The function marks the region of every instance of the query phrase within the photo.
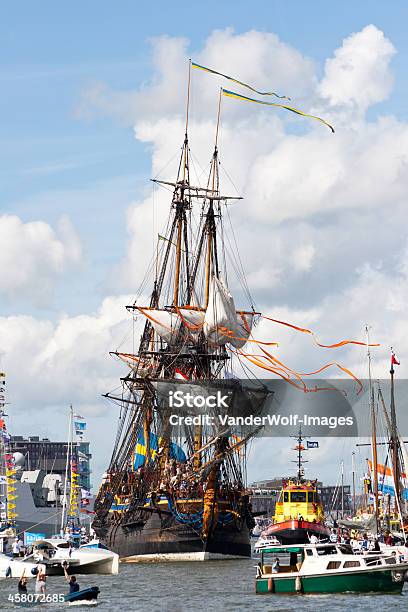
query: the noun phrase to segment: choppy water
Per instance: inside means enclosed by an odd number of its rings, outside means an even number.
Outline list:
[[[254,595],[255,559],[246,559],[234,561],[228,561],[121,565],[119,576],[78,576],[80,588],[97,584],[101,590],[97,607],[81,606],[68,606],[74,610],[104,610],[156,612],[204,612],[242,610],[260,611],[275,610],[282,612],[295,610],[316,612],[330,608],[330,612],[338,610],[371,611],[379,608],[387,610],[408,610],[408,582],[404,585],[403,595],[307,595]],[[17,605],[8,602],[8,595],[16,590],[17,580],[0,580],[0,609],[17,609]],[[67,585],[63,577],[49,577],[47,581],[47,593],[65,593]],[[38,604],[35,609],[60,610],[67,609],[67,604]],[[33,593],[34,581],[29,583],[29,591]]]

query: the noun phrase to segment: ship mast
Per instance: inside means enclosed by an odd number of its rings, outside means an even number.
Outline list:
[[[306,449],[303,445],[303,441],[307,436],[302,435],[302,431],[300,426],[298,434],[294,439],[297,440],[297,444],[294,448],[297,452],[297,460],[291,461],[297,464],[297,479],[300,484],[303,480],[304,474],[303,464],[309,462],[303,458],[302,452]]]
[[[189,170],[189,156],[188,133],[189,110],[191,79],[191,61],[189,61],[188,82],[187,91],[186,114],[185,134],[182,153],[182,179],[180,183],[180,189],[179,198],[173,197],[173,203],[176,207],[177,230],[176,251],[175,276],[174,281],[174,295],[173,304],[176,308],[179,304],[180,272],[181,265],[182,239],[184,232],[185,240],[184,248],[186,253],[187,292],[188,292],[189,278],[188,253],[186,209],[189,203],[185,199],[185,187],[189,185],[190,181]]]
[[[212,254],[214,254],[215,273],[217,277],[219,276],[217,249],[216,242],[216,231],[214,207],[214,197],[219,196],[218,139],[220,119],[221,103],[221,90],[220,90],[218,103],[217,116],[215,139],[214,150],[212,158],[209,178],[207,187],[212,189],[209,196],[209,205],[207,213],[207,249],[206,264],[205,287],[204,307],[207,308],[209,299],[209,291],[212,268]]]
[[[401,477],[401,473],[399,459],[399,443],[397,431],[397,427],[395,403],[394,384],[394,354],[391,346],[391,365],[390,369],[391,383],[390,406],[390,447],[394,482],[395,486],[395,509],[397,509],[400,503],[401,482],[400,484]]]
[[[369,382],[369,402],[371,414],[372,436],[371,444],[372,450],[372,461],[373,481],[374,503],[375,525],[375,533],[378,534],[379,519],[378,502],[378,465],[377,446],[376,423],[376,416],[374,396],[374,391],[372,382],[371,365],[371,357],[369,337],[369,328],[366,324],[367,351]]]

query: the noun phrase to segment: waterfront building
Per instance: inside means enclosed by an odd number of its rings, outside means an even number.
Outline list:
[[[10,452],[14,453],[18,453],[24,456],[24,469],[29,471],[42,470],[49,474],[59,474],[64,476],[66,467],[68,444],[67,442],[56,442],[46,438],[41,438],[38,436],[30,436],[26,438],[22,436],[12,436],[10,442]],[[90,443],[82,440],[74,443],[74,454],[78,464],[79,476],[79,486],[84,489],[91,490],[91,482],[90,478],[91,474],[90,461],[92,457],[89,447]]]

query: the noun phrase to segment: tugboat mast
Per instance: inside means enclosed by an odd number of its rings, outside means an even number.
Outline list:
[[[297,441],[297,445],[292,449],[296,451],[298,455],[297,460],[291,462],[296,463],[298,468],[297,475],[297,479],[300,484],[304,481],[304,473],[303,464],[309,462],[303,458],[302,452],[306,449],[305,448],[302,443],[305,438],[310,436],[303,436],[302,434],[301,425],[297,436],[293,438]]]

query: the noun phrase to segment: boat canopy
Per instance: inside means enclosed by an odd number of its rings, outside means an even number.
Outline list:
[[[303,552],[305,547],[304,546],[296,545],[289,545],[287,546],[272,546],[262,549],[262,553],[298,553]],[[305,545],[308,546],[310,545]]]

